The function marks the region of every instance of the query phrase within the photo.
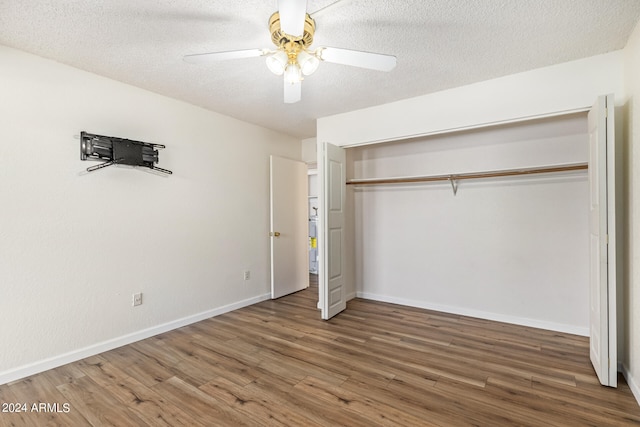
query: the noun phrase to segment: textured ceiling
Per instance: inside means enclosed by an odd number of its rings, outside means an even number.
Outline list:
[[[640,1],[636,0],[330,0],[308,1],[308,10],[316,20],[317,28],[313,48],[321,46],[340,47],[396,55],[399,63],[391,73],[384,73],[322,62],[315,74],[306,77],[302,85],[302,101],[295,104],[283,104],[283,80],[268,71],[263,58],[240,59],[203,66],[185,63],[181,58],[186,54],[254,48],[272,48],[266,21],[277,8],[277,0],[0,0],[0,44],[19,49],[301,138],[314,137],[317,118],[425,94],[471,83],[621,49],[640,17]]]

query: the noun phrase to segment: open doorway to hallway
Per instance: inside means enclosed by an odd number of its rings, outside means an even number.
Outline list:
[[[309,258],[309,285],[317,287],[318,283],[318,211],[318,176],[315,164],[313,166],[309,165],[308,176],[308,211],[309,233],[309,244],[308,248]]]

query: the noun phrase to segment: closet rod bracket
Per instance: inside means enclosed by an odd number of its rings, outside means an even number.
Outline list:
[[[454,197],[457,193],[458,185],[458,182],[452,174],[450,177],[449,175],[449,181],[450,181]]]

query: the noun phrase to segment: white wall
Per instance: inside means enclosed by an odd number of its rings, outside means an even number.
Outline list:
[[[316,165],[317,161],[317,157],[316,138],[308,138],[301,141],[301,151],[302,161],[306,162],[312,167]]]
[[[266,298],[269,292],[268,166],[270,153],[300,160],[301,143],[290,137],[18,51],[0,46],[0,269],[0,348],[0,383]],[[168,147],[160,152],[159,166],[174,171],[168,178],[128,167],[110,167],[87,175],[81,172],[93,163],[80,161],[78,134],[82,131],[164,144]],[[143,305],[133,309],[131,302],[133,292],[144,292]],[[244,269],[251,269],[251,281],[242,281]]]
[[[590,107],[599,95],[614,93],[621,98],[623,91],[622,73],[623,63],[623,51],[615,52],[538,69],[396,102],[319,119],[317,125],[317,140],[342,146],[391,141],[399,139],[445,132],[455,129],[467,128],[575,109]]]
[[[367,187],[354,188],[355,265],[356,291],[362,297],[588,335],[588,184],[586,171],[561,175],[460,181],[455,197],[449,182]],[[586,114],[554,119],[395,143],[373,145],[347,149],[350,178],[366,178],[475,172],[566,163],[586,162],[588,157]]]
[[[626,346],[623,371],[636,398],[640,403],[640,225],[640,157],[640,82],[640,23],[630,38],[624,51],[625,59],[624,79],[626,94],[624,110],[624,121],[625,137],[623,141],[624,199],[625,208],[624,239],[624,249],[622,255],[624,272],[623,277],[624,294],[622,307],[625,311],[625,338]]]

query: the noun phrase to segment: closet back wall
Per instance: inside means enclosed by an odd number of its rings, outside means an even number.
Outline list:
[[[351,187],[354,205],[355,269],[356,293],[362,297],[544,328],[588,335],[588,183],[586,171],[563,173],[460,181],[455,197],[449,182]],[[589,158],[586,113],[408,141],[347,149],[348,179],[401,176],[449,174],[586,162]]]

